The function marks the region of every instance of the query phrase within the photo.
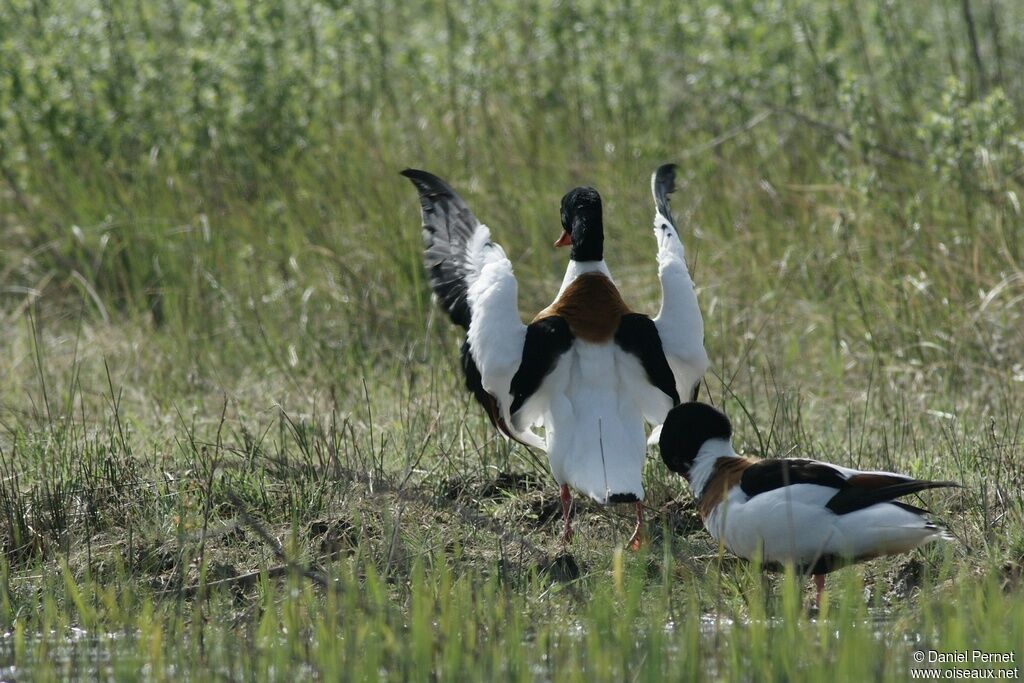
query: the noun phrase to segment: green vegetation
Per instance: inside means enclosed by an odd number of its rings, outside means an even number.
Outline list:
[[[0,487],[0,677],[153,679],[676,680],[698,677],[751,680],[906,680],[915,649],[1013,651],[1024,656],[1024,217],[1024,4],[1010,0],[916,2],[793,0],[513,3],[265,1],[6,0],[0,8]],[[703,307],[713,368],[705,393],[735,418],[738,447],[759,455],[802,455],[962,482],[965,489],[925,497],[960,541],[834,574],[829,604],[816,621],[801,615],[808,596],[798,580],[767,576],[720,553],[696,523],[686,486],[652,457],[646,473],[651,543],[637,555],[618,552],[631,530],[628,512],[581,505],[571,560],[558,557],[557,492],[541,459],[498,439],[460,384],[454,329],[433,308],[421,269],[418,203],[400,168],[421,166],[451,180],[505,247],[517,268],[524,314],[548,303],[567,257],[549,246],[558,235],[558,200],[573,184],[592,183],[605,197],[608,260],[632,306],[654,312],[658,299],[648,177],[664,161],[679,161],[682,188],[674,197]]]

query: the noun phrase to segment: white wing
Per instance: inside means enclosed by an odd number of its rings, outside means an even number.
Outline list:
[[[514,437],[527,444],[542,449],[547,448],[544,440],[529,430],[522,431],[514,428],[509,412],[512,401],[511,383],[522,361],[527,329],[519,317],[517,298],[518,287],[511,264],[500,245],[491,241],[488,227],[480,225],[471,241],[468,256],[478,274],[468,287],[468,300],[471,313],[471,320],[467,336],[471,352],[479,370],[483,388],[496,399],[502,419]]]
[[[546,449],[545,441],[532,432],[513,429],[509,417],[511,400],[510,383],[521,362],[527,329],[518,316],[517,285],[510,263],[501,247],[492,241],[489,229],[478,221],[461,197],[444,180],[424,171],[408,169],[402,173],[413,182],[420,196],[423,222],[424,262],[432,288],[439,303],[454,323],[467,329],[462,361],[467,385],[500,433],[530,446]]]
[[[662,286],[662,306],[654,321],[661,339],[664,352],[675,377],[677,390],[681,400],[695,400],[700,381],[709,366],[709,360],[704,347],[704,330],[702,317],[694,288],[685,260],[684,246],[674,223],[669,206],[668,194],[675,190],[675,165],[667,164],[658,168],[652,176],[652,187],[656,208],[654,231],[659,246],[658,257],[659,278]]]

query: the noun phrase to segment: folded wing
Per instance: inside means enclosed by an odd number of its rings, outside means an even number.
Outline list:
[[[843,515],[886,502],[894,503],[904,509],[921,510],[902,503],[895,503],[897,498],[929,489],[959,486],[955,482],[921,480],[891,472],[869,471],[860,471],[811,460],[799,459],[771,459],[759,461],[745,470],[740,481],[741,490],[750,498],[801,484],[810,484],[834,490],[827,499],[824,507],[838,515]]]

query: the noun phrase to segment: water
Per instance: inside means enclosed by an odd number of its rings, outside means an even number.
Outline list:
[[[32,680],[34,667],[44,658],[54,669],[60,679],[87,681],[158,677],[146,669],[138,649],[138,633],[91,633],[76,626],[65,631],[26,635],[22,660],[15,665],[16,635],[10,631],[0,634],[0,682]],[[755,625],[776,629],[784,626],[784,619],[770,616],[761,624],[754,620],[740,620],[710,612],[700,616],[700,636],[707,643],[705,669],[713,677],[716,667],[714,653],[722,638],[727,638],[738,628]],[[884,642],[891,640],[894,617],[890,610],[874,607],[861,625],[870,630],[875,641]],[[582,642],[586,636],[586,626],[577,620],[565,632],[568,637]],[[533,663],[531,671],[538,680],[544,680],[550,674],[543,660],[543,653],[534,652],[542,659]],[[904,634],[901,639],[906,647],[919,646],[923,639],[922,634]],[[676,635],[685,625],[669,621],[664,624],[665,635]],[[678,649],[678,644],[670,639],[666,644],[666,656]],[[169,666],[163,675],[173,675],[173,666]],[[839,630],[834,629],[831,637],[839,639]],[[818,619],[811,617],[808,623],[819,624]]]
[[[134,642],[123,633],[91,634],[82,628],[72,627],[64,632],[51,631],[45,634],[25,635],[25,659],[15,665],[15,635],[11,630],[0,635],[0,682],[32,680],[34,667],[44,657],[53,666],[64,680],[108,680],[115,676],[115,657],[118,661],[117,669],[123,670],[123,666],[134,656]],[[118,657],[119,652],[125,656]]]

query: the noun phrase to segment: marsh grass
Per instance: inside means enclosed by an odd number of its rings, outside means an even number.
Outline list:
[[[1021,196],[1024,17],[1017,3],[766,2],[485,4],[367,2],[153,3],[15,0],[0,7],[0,609],[2,678],[228,679],[817,680],[906,679],[915,650],[1022,647],[1024,339]],[[753,454],[805,456],[962,482],[965,488],[925,497],[958,541],[835,574],[823,614],[805,617],[808,595],[799,577],[768,577],[719,551],[698,526],[686,488],[651,457],[645,474],[651,543],[637,555],[618,553],[631,529],[627,513],[580,503],[570,559],[558,553],[556,491],[542,459],[497,439],[460,384],[456,333],[431,304],[421,268],[417,201],[398,169],[423,166],[448,178],[492,229],[515,263],[524,313],[545,306],[565,267],[556,249],[558,198],[575,183],[594,184],[605,197],[608,261],[630,303],[652,313],[658,301],[647,177],[657,163],[679,161],[682,189],[673,197],[700,297],[713,366],[703,394],[735,418],[738,446]]]

